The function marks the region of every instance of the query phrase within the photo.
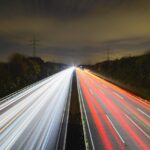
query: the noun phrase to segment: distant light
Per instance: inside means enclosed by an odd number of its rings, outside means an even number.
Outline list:
[[[74,66],[70,67],[74,70],[76,69],[76,66]]]
[[[75,70],[77,66],[76,65],[72,65],[71,69],[72,68],[74,70]]]

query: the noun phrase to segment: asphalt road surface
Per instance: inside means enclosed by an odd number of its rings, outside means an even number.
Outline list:
[[[84,128],[85,137],[86,145],[87,149],[94,150],[124,150],[122,149],[129,150],[150,150],[150,105],[142,100],[138,97],[100,78],[94,75],[86,70],[77,69],[78,87],[82,117]]]
[[[9,150],[7,149],[18,150],[50,150],[57,149],[59,143],[63,144],[62,145],[61,149],[65,149],[65,143],[67,128],[67,124],[69,111],[65,110],[69,110],[70,98],[70,91],[72,79],[73,72],[74,68],[70,68],[63,71],[43,80],[24,89],[7,97],[0,102],[0,149],[4,149]],[[60,134],[63,127],[63,135]],[[60,137],[64,135],[64,138]],[[58,141],[64,139],[64,141]]]

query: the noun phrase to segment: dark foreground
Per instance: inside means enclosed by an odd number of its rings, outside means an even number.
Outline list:
[[[84,150],[85,148],[84,142],[84,138],[82,124],[80,110],[79,106],[78,93],[77,88],[76,73],[74,72],[72,84],[71,101],[69,118],[68,131],[67,137],[66,150]]]

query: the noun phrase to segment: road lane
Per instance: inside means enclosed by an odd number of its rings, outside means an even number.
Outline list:
[[[101,88],[101,90],[101,92],[106,93],[103,95],[106,95],[117,105],[123,110],[127,113],[131,113],[135,115],[131,115],[133,116],[135,120],[139,122],[141,126],[145,126],[144,127],[149,129],[149,126],[147,126],[148,123],[148,125],[150,124],[150,120],[138,110],[140,108],[144,111],[142,112],[147,112],[147,114],[150,114],[149,104],[145,103],[146,102],[140,101],[139,97],[137,100],[137,97],[131,94],[126,91],[122,90],[121,88],[117,87],[114,85],[112,85],[112,84],[101,79],[99,80],[102,82],[104,82],[110,85],[109,86],[107,89],[102,88],[104,89],[102,89],[101,87],[97,87],[97,88]],[[96,80],[93,82],[100,82],[97,79],[96,75],[95,78]],[[114,92],[121,96],[122,98],[119,97],[114,94]],[[118,93],[121,91],[123,93]],[[132,99],[128,97],[131,97],[132,95]],[[118,88],[118,92],[117,90]],[[126,94],[123,94],[124,93]]]
[[[86,134],[88,139],[91,146],[91,138],[94,144],[94,149],[99,150],[100,149],[112,149],[116,150],[121,149],[131,149],[136,150],[134,149],[148,150],[150,146],[150,121],[149,117],[150,111],[150,105],[144,102],[139,98],[116,86],[100,78],[85,70],[85,71],[78,69],[77,70],[79,95],[82,97],[82,110],[84,106],[87,116],[89,128],[86,128]],[[90,128],[91,136],[90,138],[88,129],[89,131]],[[92,147],[89,149],[93,149]]]
[[[58,145],[60,136],[59,134],[63,125],[65,124],[63,120],[68,121],[64,116],[69,114],[64,110],[68,109],[68,105],[70,101],[70,90],[73,72],[74,68],[70,68],[63,71],[38,83],[31,87],[31,86],[20,92],[10,96],[10,98],[8,97],[1,102],[0,109],[1,116],[0,123],[0,149],[13,149],[32,150],[36,149],[36,150],[40,149],[44,150],[55,149]]]

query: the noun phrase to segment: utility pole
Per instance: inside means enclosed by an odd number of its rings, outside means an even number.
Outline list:
[[[36,57],[36,43],[37,45],[36,41],[37,42],[34,36],[33,39],[32,43],[33,47],[33,57]]]
[[[33,50],[33,57],[36,57],[37,55],[37,44],[38,40],[36,40],[35,36],[33,36],[33,40],[31,42]]]
[[[107,61],[111,60],[110,59],[110,51],[111,50],[107,49]]]

